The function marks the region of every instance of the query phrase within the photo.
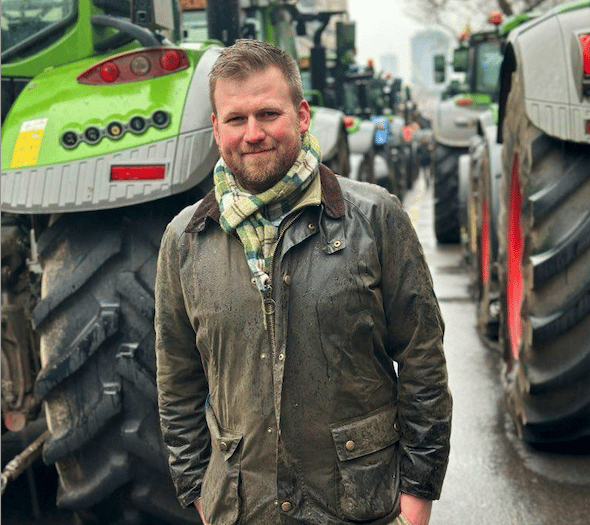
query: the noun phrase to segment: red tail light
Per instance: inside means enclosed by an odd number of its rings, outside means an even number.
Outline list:
[[[464,97],[465,98],[461,98],[457,99],[456,104],[456,105],[461,106],[472,106],[474,105],[474,101],[472,98]]]
[[[154,78],[186,69],[189,65],[188,56],[184,50],[173,48],[150,48],[117,55],[92,66],[80,74],[77,78],[80,83],[93,85],[120,84]]]
[[[119,75],[120,72],[118,68],[115,64],[111,62],[107,62],[101,66],[100,71],[100,76],[105,83],[111,83],[115,81]]]
[[[179,66],[181,62],[181,58],[180,53],[176,50],[168,50],[161,54],[160,63],[164,69],[168,71],[172,71],[176,70]]]
[[[590,76],[590,34],[584,34],[579,36],[582,49],[583,62],[583,66],[584,74]]]
[[[343,118],[343,123],[346,129],[350,128],[354,125],[355,121],[354,117],[350,116],[346,116],[344,117]]]
[[[489,18],[489,23],[490,23],[497,26],[498,25],[502,24],[503,20],[503,16],[501,12],[499,11],[496,11],[492,12]]]
[[[161,180],[165,178],[165,165],[135,165],[131,166],[119,165],[113,165],[111,168],[111,180],[114,181],[150,180]]]

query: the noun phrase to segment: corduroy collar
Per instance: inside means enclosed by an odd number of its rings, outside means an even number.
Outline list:
[[[336,177],[332,170],[323,164],[320,164],[320,171],[321,193],[322,203],[328,215],[334,218],[341,218],[344,214],[344,202],[341,190]],[[190,221],[185,229],[185,233],[198,233],[204,230],[207,217],[219,223],[220,218],[220,212],[218,204],[215,197],[215,191],[213,188],[202,200]]]

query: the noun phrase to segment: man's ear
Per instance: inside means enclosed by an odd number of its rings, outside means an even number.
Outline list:
[[[211,113],[211,119],[213,126],[213,133],[216,144],[219,145],[218,128],[218,122],[215,113]]]
[[[311,110],[309,104],[304,98],[300,103],[298,110],[299,124],[299,129],[302,134],[308,131],[311,123]]]

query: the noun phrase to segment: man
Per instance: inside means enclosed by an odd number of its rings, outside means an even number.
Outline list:
[[[162,431],[170,456],[170,468],[181,505],[195,504],[203,521],[209,525],[295,523],[334,525],[356,523],[425,525],[429,521],[431,501],[439,497],[448,459],[451,403],[442,346],[443,324],[429,274],[418,239],[398,200],[379,187],[338,177],[321,164],[318,142],[308,133],[312,112],[303,97],[297,62],[269,43],[240,41],[222,52],[210,75],[213,133],[222,157],[214,171],[215,191],[179,214],[168,227],[161,244],[156,287],[157,374]]]

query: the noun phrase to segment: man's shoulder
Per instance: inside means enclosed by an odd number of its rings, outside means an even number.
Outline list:
[[[384,188],[376,184],[355,180],[337,175],[337,180],[340,186],[344,200],[354,205],[362,210],[367,210],[372,209],[376,206],[380,208],[389,208],[402,209],[402,205],[398,197],[390,193]]]
[[[202,200],[200,200],[195,203],[188,206],[181,210],[170,222],[167,229],[171,232],[177,236],[182,235],[187,227],[199,206]]]

